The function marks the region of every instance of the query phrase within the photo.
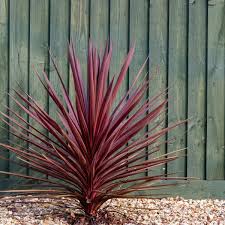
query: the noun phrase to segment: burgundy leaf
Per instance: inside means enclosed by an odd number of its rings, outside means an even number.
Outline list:
[[[14,190],[1,190],[14,196],[17,192],[21,195],[32,194],[36,196],[69,196],[79,200],[80,207],[87,216],[95,216],[98,210],[104,202],[111,198],[122,198],[127,197],[131,198],[138,192],[148,190],[156,190],[174,185],[178,183],[165,183],[161,181],[177,181],[187,179],[173,174],[161,174],[151,175],[152,169],[177,159],[177,151],[156,157],[153,155],[160,150],[160,145],[166,144],[172,140],[160,142],[160,138],[171,130],[187,121],[179,121],[168,127],[161,128],[163,121],[160,117],[166,113],[167,101],[167,90],[159,90],[158,94],[149,99],[144,99],[148,90],[150,80],[147,75],[142,73],[147,63],[148,59],[141,66],[128,91],[119,99],[119,103],[112,109],[119,89],[125,77],[134,54],[135,49],[132,45],[117,75],[109,78],[109,72],[112,55],[112,42],[107,41],[103,57],[100,57],[96,48],[90,41],[88,49],[87,64],[87,88],[85,88],[80,66],[73,44],[69,44],[68,51],[68,57],[71,70],[73,86],[75,94],[74,99],[70,96],[59,68],[51,52],[50,57],[59,79],[59,88],[61,95],[57,94],[56,88],[51,82],[46,71],[39,72],[34,69],[36,75],[51,99],[56,109],[55,117],[48,114],[35,98],[22,90],[20,92],[16,90],[14,95],[9,95],[11,99],[19,109],[18,111],[6,107],[9,113],[1,113],[1,119],[9,128],[9,133],[27,145],[21,146],[15,143],[0,145],[17,156],[16,160],[0,156],[0,158],[25,167],[28,165],[31,170],[47,175],[49,179],[15,173],[0,171],[0,174],[19,177],[23,179],[29,179],[38,183],[22,185]],[[147,133],[137,138],[137,134],[147,126],[153,124]],[[23,111],[29,118],[29,122],[18,112]],[[150,176],[144,175],[147,170]],[[148,153],[145,152],[148,146]]]

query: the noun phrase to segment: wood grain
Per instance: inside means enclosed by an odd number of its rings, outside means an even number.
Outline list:
[[[129,85],[131,85],[139,70],[141,66],[147,58],[148,54],[148,10],[149,4],[148,6],[148,1],[139,1],[131,0],[130,3],[130,35],[129,40],[131,45],[135,43],[135,53],[131,64],[129,70]],[[145,127],[142,131],[137,134],[134,138],[137,139],[141,137],[146,133],[147,127]],[[148,95],[147,91],[145,95],[138,106],[140,107],[141,103],[142,105],[146,99]],[[148,70],[146,66],[142,74],[142,79],[146,74]],[[146,149],[146,154],[147,152],[147,147]],[[146,156],[147,158],[147,153]]]
[[[168,196],[175,197],[180,196],[187,199],[189,198],[198,200],[199,199],[224,199],[225,191],[225,181],[223,180],[216,180],[212,181],[208,180],[209,181],[203,180],[194,180],[190,181],[185,181],[181,183],[183,184],[176,182],[171,182],[177,184],[177,186],[174,186],[155,191],[147,191],[141,194],[145,194],[150,196],[151,198],[151,194],[162,194],[162,197],[164,197],[163,194],[167,194]],[[166,182],[162,182],[162,184],[168,184],[168,182],[164,181]]]
[[[87,51],[88,47],[89,31],[89,0],[79,0],[75,1],[71,1],[71,22],[70,20],[71,39],[75,45],[76,53],[80,62],[82,72],[82,76],[84,80],[85,87],[86,87],[87,79]],[[70,91],[70,95],[73,99],[74,93],[74,89],[71,75],[70,77],[70,85],[69,89]]]
[[[143,73],[155,74],[156,67],[159,67],[159,74],[154,77],[145,98],[153,96],[168,85],[170,89],[169,93],[168,116],[162,123],[162,127],[184,119],[189,118],[189,123],[169,132],[167,138],[177,137],[173,144],[162,145],[159,154],[176,150],[188,146],[187,155],[166,167],[162,166],[148,174],[179,172],[180,176],[195,176],[202,179],[198,182],[192,182],[183,189],[175,188],[171,193],[172,195],[179,194],[184,196],[205,197],[224,196],[223,188],[225,175],[225,160],[224,156],[225,136],[225,17],[225,0],[170,0],[74,0],[0,0],[0,105],[8,104],[14,110],[20,113],[24,118],[33,122],[30,118],[15,105],[13,101],[8,99],[6,92],[13,94],[13,88],[19,89],[17,83],[21,86],[24,91],[28,92],[37,99],[50,114],[55,118],[56,108],[37,81],[32,69],[32,65],[49,70],[50,79],[58,94],[62,97],[57,76],[47,54],[47,47],[50,46],[52,53],[55,57],[63,78],[72,98],[74,97],[72,83],[69,77],[70,72],[67,57],[68,43],[70,39],[74,42],[85,81],[87,65],[86,57],[89,36],[96,45],[102,52],[106,41],[109,37],[113,44],[112,66],[109,73],[111,77],[119,71],[123,59],[132,43],[136,41],[136,52],[127,77],[124,81],[117,97],[116,102],[121,98],[136,75],[138,70],[148,55],[150,56],[150,61]],[[0,142],[7,142],[8,138],[16,144],[27,146],[24,142],[19,141],[2,128],[8,128],[0,122]],[[0,161],[0,170],[8,170],[15,172],[28,173],[28,169],[21,168],[12,163]],[[141,137],[151,127],[150,125],[135,138]],[[15,159],[15,155],[10,153],[10,158]],[[0,152],[7,157],[8,152]],[[1,106],[0,110],[7,111]]]
[[[97,47],[97,48],[102,50],[103,52],[103,48],[105,47],[105,42],[109,37],[109,1],[107,0],[90,0],[90,37],[93,42]]]
[[[112,41],[113,47],[113,51],[111,64],[110,71],[110,78],[112,78],[115,74],[117,78],[117,76],[120,71],[122,64],[123,61],[126,55],[127,55],[129,43],[128,42],[128,31],[129,19],[128,8],[129,4],[128,0],[122,0],[124,1],[116,0],[114,1],[110,1],[110,38]],[[128,88],[128,74],[127,74],[118,92],[117,98],[116,98],[114,106],[118,104],[119,101],[126,92]]]
[[[207,179],[224,179],[224,165],[225,167],[224,158],[224,152],[225,140],[224,142],[225,132],[224,134],[225,128],[224,122],[225,114],[225,109],[224,105],[225,101],[225,94],[224,90],[225,84],[225,60],[224,62],[225,54],[225,0],[219,0],[217,1],[209,1],[208,6],[208,46],[207,89],[207,146],[206,169],[206,175]]]
[[[6,107],[2,107],[8,104],[8,94],[7,96],[8,88],[8,74],[9,70],[8,65],[8,8],[9,6],[7,1],[1,0],[0,3],[0,53],[1,51],[0,58],[0,108],[2,112],[7,113]],[[7,143],[8,141],[8,131],[7,133],[8,126],[4,124],[6,123],[0,122],[0,142],[3,143]],[[5,160],[1,160],[0,158],[0,170],[8,171],[8,165],[9,166],[7,161]],[[3,148],[0,148],[0,155],[4,157],[8,158],[8,152],[7,150],[3,150]],[[6,178],[8,176],[2,175],[0,175],[0,179]]]
[[[29,48],[28,40],[29,34],[28,36],[29,26],[29,0],[23,0],[19,1],[15,0],[11,0],[10,3],[9,14],[10,12],[9,37],[9,81],[9,90],[10,94],[14,95],[13,88],[19,91],[19,85],[23,91],[28,92],[28,82],[29,78],[28,69],[28,56]],[[10,168],[8,169],[12,172],[16,172],[27,173],[27,169],[19,166],[14,163],[10,163]],[[22,116],[26,119],[29,117],[22,111],[21,111],[11,98],[9,104],[10,108],[18,112]],[[18,145],[22,145],[23,147],[27,147],[27,144],[10,134],[10,142]],[[10,153],[10,158],[16,160],[16,156],[12,153]]]
[[[149,22],[149,77],[151,80],[149,88],[149,98],[154,97],[162,91],[166,89],[167,85],[167,51],[168,29],[167,25],[168,21],[168,6],[167,1],[163,0],[155,1],[150,1]],[[160,118],[149,126],[149,130],[158,123],[162,120],[162,124],[158,128],[153,131],[156,132],[160,129],[164,128],[166,125],[166,111]],[[154,169],[150,174],[165,174],[165,164]],[[162,144],[159,151],[153,156],[159,156],[166,153],[166,144]],[[162,137],[158,142],[165,142],[167,137]],[[166,97],[165,95],[158,99],[164,101]]]
[[[190,120],[188,123],[188,146],[187,169],[187,176],[195,176],[201,179],[205,179],[205,139],[206,129],[205,125],[206,117],[206,109],[205,105],[206,99],[206,32],[206,18],[207,6],[206,1],[202,0],[203,1],[198,1],[194,4],[189,4],[189,29],[188,48],[189,46],[188,55],[188,117]]]
[[[169,100],[168,109],[168,125],[170,125],[177,121],[186,119],[187,104],[186,100],[187,78],[187,1],[183,0],[175,0],[169,2],[169,47],[168,58],[169,56],[168,65],[168,86],[170,87],[168,95]],[[172,144],[168,145],[167,152],[171,152],[175,150],[181,149],[186,147],[186,131],[185,124],[174,129],[168,133],[168,139],[175,137],[176,139]],[[180,172],[179,175],[184,177],[186,172],[185,158],[183,157],[173,162],[168,164],[167,171],[169,173]],[[182,151],[181,155],[185,155]]]
[[[49,0],[41,0],[37,2],[36,0],[31,0],[30,3],[30,50],[29,73],[30,74],[29,81],[29,92],[32,97],[37,100],[46,112],[48,111],[48,96],[46,91],[41,83],[38,79],[34,72],[34,68],[41,72],[43,69],[48,72],[49,66],[49,58],[48,49],[49,31],[48,33],[49,25],[48,16],[49,4]],[[36,128],[47,135],[47,131],[30,118],[29,119],[30,123]],[[31,170],[28,172],[33,175],[37,173]]]
[[[69,9],[70,5],[68,0],[60,1],[62,0],[51,0],[50,3],[50,49],[55,59],[60,72],[64,82],[65,86],[68,87],[68,79],[69,71],[68,60],[68,56],[67,52],[68,52],[69,29]],[[56,92],[61,99],[63,99],[58,77],[51,61],[50,62],[50,72],[49,74],[50,80],[55,88]],[[49,101],[49,112],[52,117],[57,118],[56,113],[56,106],[50,98]]]

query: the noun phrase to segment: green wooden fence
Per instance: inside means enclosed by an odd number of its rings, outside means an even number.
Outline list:
[[[0,0],[0,96],[1,110],[7,112],[3,105],[7,105],[14,109],[17,108],[5,93],[13,93],[13,88],[17,88],[19,83],[22,88],[39,100],[50,114],[54,115],[54,107],[35,77],[32,70],[32,65],[43,66],[49,70],[50,79],[57,87],[57,79],[48,58],[47,48],[49,45],[56,58],[72,96],[73,94],[70,85],[69,70],[67,59],[67,43],[70,36],[75,43],[78,55],[81,61],[82,71],[86,70],[86,56],[87,42],[90,36],[99,48],[109,36],[113,43],[114,49],[112,62],[113,66],[110,70],[110,74],[114,74],[120,68],[121,62],[132,42],[136,41],[136,53],[127,78],[123,85],[121,94],[125,91],[135,75],[139,67],[149,54],[150,58],[149,64],[144,72],[154,73],[158,65],[160,73],[153,79],[146,97],[151,96],[168,86],[171,87],[168,94],[170,101],[168,107],[168,113],[162,127],[175,121],[190,118],[188,124],[180,127],[169,133],[166,138],[176,136],[176,140],[173,144],[162,145],[161,153],[169,152],[178,149],[188,147],[187,156],[169,165],[165,168],[159,168],[157,172],[170,173],[180,171],[179,176],[196,176],[201,180],[186,183],[184,187],[177,187],[169,192],[174,195],[179,194],[183,196],[196,198],[205,197],[212,197],[225,198],[225,192],[225,87],[225,0],[106,0]],[[13,141],[13,136],[8,133],[4,124],[0,122],[0,142]],[[1,160],[0,170],[17,171],[21,168],[15,165]],[[6,177],[1,176],[2,185]],[[28,170],[21,172],[32,173]],[[2,153],[8,157],[8,153]],[[13,154],[9,157],[14,158]]]

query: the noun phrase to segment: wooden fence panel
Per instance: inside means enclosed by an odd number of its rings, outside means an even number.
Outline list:
[[[120,71],[123,59],[126,57],[128,51],[129,45],[129,13],[127,9],[129,8],[129,1],[127,0],[119,1],[121,0],[116,0],[114,1],[110,1],[110,39],[112,40],[113,48],[112,62],[111,62],[113,66],[110,67],[110,78],[111,78],[115,75],[117,75]],[[125,93],[128,88],[128,75],[124,80],[119,90],[115,105],[117,105],[118,104],[120,99]]]
[[[188,144],[187,167],[187,176],[196,176],[202,179],[206,178],[205,177],[205,153],[206,113],[206,109],[205,105],[206,99],[205,93],[206,95],[206,23],[207,5],[205,0],[201,0],[194,3],[189,4],[189,11],[188,44],[188,89],[188,117],[190,120],[188,123]]]
[[[149,16],[149,74],[150,83],[149,90],[149,98],[155,96],[166,89],[167,85],[167,68],[168,64],[167,59],[168,48],[167,44],[168,38],[168,3],[166,0],[162,0],[156,1],[150,1]],[[162,143],[160,146],[160,151],[154,156],[159,156],[166,153],[166,144],[164,143],[166,140],[166,135],[158,141]],[[166,110],[159,119],[153,125],[154,127],[157,123],[161,123],[157,130],[164,128],[166,125]],[[150,173],[161,174],[165,174],[166,170],[165,164],[161,166],[156,168]],[[158,99],[163,100],[167,97],[164,95]]]
[[[148,55],[148,21],[149,17],[148,10],[149,5],[148,1],[145,0],[141,1],[131,0],[130,3],[130,36],[129,38],[130,46],[134,44],[135,42],[135,54],[129,69],[129,85],[131,85],[137,74],[141,66],[144,62]],[[137,134],[134,138],[136,139],[140,138],[144,135],[147,130],[147,126],[146,128]],[[143,104],[146,100],[148,96],[148,91],[146,91],[146,93],[141,102],[141,103],[137,105],[140,107],[140,104]],[[146,75],[148,68],[146,66],[142,73],[142,78]],[[143,150],[147,152],[148,148],[144,149]],[[147,80],[149,76],[147,76],[145,80]],[[147,159],[147,155],[146,153],[146,157]],[[146,159],[142,159],[140,160],[144,160]]]
[[[15,0],[11,0],[9,6],[9,18],[10,16],[9,25],[9,94],[14,95],[13,89],[19,90],[20,88],[27,93],[28,93],[29,69],[28,65],[29,59],[29,14],[29,0],[23,0],[19,1]],[[9,105],[12,110],[17,110],[24,119],[28,120],[28,116],[22,111],[14,101],[10,97]],[[19,166],[11,161],[9,167],[10,172],[17,172],[26,173],[28,172],[26,168]],[[14,135],[10,135],[10,142],[13,142],[13,145],[20,145],[25,148],[26,146],[23,141],[17,139]],[[17,161],[15,154],[10,153],[10,159]],[[22,130],[17,128],[19,127],[15,127],[18,132]],[[14,131],[11,128],[10,131]]]
[[[208,4],[208,53],[207,60],[208,58],[207,79],[207,143],[206,174],[207,179],[224,179],[224,163],[225,159],[224,148],[225,143],[224,140],[225,135],[224,132],[225,128],[224,121],[225,116],[224,112],[225,108],[224,104],[225,102],[224,96],[225,84],[225,60],[224,62],[225,54],[225,0],[217,0],[215,1],[209,1]]]
[[[72,1],[71,4],[71,14],[70,29],[70,33],[71,39],[75,45],[76,49],[76,53],[78,56],[80,62],[82,74],[83,78],[84,78],[85,86],[86,88],[87,75],[86,77],[87,67],[87,54],[89,35],[90,30],[89,17],[89,0],[79,0],[77,1]],[[70,85],[69,89],[71,97],[74,96],[74,86],[71,75],[69,78],[69,85]]]
[[[48,71],[49,67],[48,47],[49,43],[49,31],[48,33],[49,25],[49,18],[48,14],[49,10],[49,4],[48,0],[41,0],[37,2],[36,0],[30,0],[30,28],[29,49],[30,47],[29,54],[30,59],[29,64],[29,90],[30,94],[34,97],[45,110],[48,111],[48,98],[47,93],[43,86],[39,81],[37,77],[34,72],[34,66],[39,73],[42,70]],[[29,122],[37,129],[42,132],[46,135],[48,135],[47,131],[39,125],[33,120],[29,117]],[[28,174],[33,175],[37,172],[30,170]]]
[[[0,98],[1,110],[2,112],[7,114],[7,110],[5,106],[9,105],[8,104],[8,100],[9,98],[7,94],[8,90],[8,70],[9,72],[8,63],[8,13],[8,9],[9,5],[7,1],[1,0],[0,3],[1,7],[0,8],[0,37],[1,35],[0,42]],[[0,140],[3,144],[8,142],[8,133],[7,131],[8,127],[5,123],[1,121],[0,124]],[[7,161],[5,160],[1,160],[0,158],[0,170],[7,171],[9,166]],[[4,157],[8,158],[8,152],[2,148],[0,148],[1,153],[0,155]],[[6,175],[0,175],[0,179],[6,178],[8,176]]]
[[[60,1],[62,0],[50,0],[50,43],[49,43],[52,54],[56,60],[58,67],[64,81],[65,86],[68,87],[69,82],[68,77],[69,71],[69,67],[67,58],[68,54],[67,51],[69,36],[70,12],[69,14],[70,6],[70,1],[68,0]],[[62,98],[61,86],[59,84],[59,79],[53,66],[53,65],[50,59],[50,70],[49,74],[50,80],[55,88],[58,95]],[[55,104],[49,97],[49,112],[54,118],[56,115]]]
[[[187,106],[186,102],[187,86],[187,24],[187,9],[188,5],[186,0],[176,0],[172,1],[169,1],[169,20],[168,61],[168,81],[169,91],[168,95],[169,99],[168,110],[168,126],[177,121],[186,119]],[[176,137],[176,139],[173,143],[168,145],[167,149],[169,153],[176,150],[182,149],[186,147],[186,125],[181,125],[168,133],[168,139],[171,139],[172,137]],[[168,164],[167,171],[169,173],[180,172],[179,176],[186,176],[186,171],[185,158],[183,157],[182,158]],[[184,151],[178,153],[179,155],[184,156]]]
[[[136,41],[136,52],[127,77],[123,83],[116,101],[122,97],[148,55],[150,59],[143,73],[143,77],[149,71],[148,80],[153,76],[144,100],[169,87],[168,95],[169,99],[168,108],[162,118],[154,122],[154,125],[163,119],[161,127],[169,125],[178,120],[189,119],[188,123],[170,132],[162,141],[167,141],[176,136],[174,144],[163,144],[158,155],[187,147],[186,156],[166,166],[162,166],[149,172],[149,174],[179,172],[180,176],[195,176],[202,179],[198,182],[192,182],[185,184],[186,191],[176,188],[169,192],[173,195],[180,194],[184,196],[217,197],[222,198],[225,194],[225,156],[224,148],[225,144],[225,13],[225,0],[188,0],[139,0],[38,0],[12,0],[8,1],[0,0],[0,104],[9,105],[14,110],[18,108],[14,102],[7,97],[6,92],[13,94],[13,88],[18,89],[18,84],[27,92],[34,96],[52,116],[55,116],[55,106],[35,77],[32,66],[38,69],[45,68],[49,73],[49,77],[61,98],[60,88],[57,76],[49,59],[48,50],[48,45],[56,59],[66,85],[72,97],[74,96],[67,56],[67,46],[70,39],[75,43],[76,51],[80,60],[83,74],[86,84],[88,38],[91,38],[102,53],[105,42],[108,38],[113,42],[113,48],[112,65],[110,69],[110,77],[119,72],[123,59],[132,43]],[[8,127],[0,123],[0,141],[7,143],[8,137],[10,143],[15,141],[15,144],[23,145],[23,141],[18,141],[7,131]],[[15,164],[0,160],[0,170],[6,170],[32,174],[28,168],[23,169]],[[135,138],[140,138],[151,128],[150,124]],[[23,117],[34,125],[34,121],[18,109]],[[0,187],[8,176],[1,176]],[[8,157],[8,151],[2,151],[0,155]],[[8,114],[5,108],[1,106],[0,110]],[[15,155],[10,153],[9,157],[15,160]],[[155,74],[158,66],[160,74]]]
[[[103,47],[105,46],[105,42],[108,38],[109,32],[109,1],[103,0],[90,0],[90,36],[92,40],[98,48],[102,49],[103,52]]]

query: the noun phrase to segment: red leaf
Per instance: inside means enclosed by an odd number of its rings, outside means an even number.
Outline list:
[[[107,41],[102,60],[90,40],[88,49],[87,72],[87,87],[85,91],[83,78],[79,62],[72,43],[68,47],[68,56],[71,69],[75,98],[71,98],[56,62],[50,52],[51,60],[58,76],[61,94],[58,94],[45,71],[40,74],[35,70],[36,75],[54,104],[56,108],[56,118],[51,117],[38,102],[26,92],[15,91],[15,96],[9,95],[19,109],[29,117],[28,121],[16,111],[8,108],[9,115],[1,112],[1,120],[10,128],[9,133],[26,143],[26,147],[15,144],[11,145],[1,144],[2,147],[17,155],[19,161],[8,160],[22,166],[28,166],[33,170],[54,178],[55,181],[20,174],[0,171],[1,173],[41,182],[40,189],[30,189],[31,185],[25,185],[26,189],[8,190],[13,194],[19,193],[24,194],[31,193],[38,196],[58,194],[60,196],[70,196],[78,199],[82,210],[90,217],[95,216],[97,211],[106,200],[115,197],[129,197],[137,191],[153,190],[168,186],[171,184],[153,184],[153,182],[159,182],[163,180],[179,180],[184,178],[174,177],[166,177],[166,174],[151,175],[151,169],[177,159],[177,155],[168,153],[159,157],[154,157],[154,153],[159,151],[159,139],[170,130],[183,123],[184,121],[175,123],[171,127],[160,128],[162,120],[151,128],[148,133],[133,141],[137,133],[153,122],[165,113],[167,102],[167,89],[159,92],[156,96],[141,103],[148,90],[149,78],[142,74],[148,59],[144,62],[127,92],[123,95],[113,111],[111,109],[119,89],[125,77],[134,54],[134,45],[129,51],[117,76],[109,77],[109,71],[112,55],[112,42]],[[147,170],[151,176],[147,177],[142,175]],[[132,177],[138,174],[142,177],[136,178]],[[37,128],[34,122],[38,124],[41,129]],[[49,132],[47,136],[43,130]],[[148,153],[144,150],[148,147]],[[32,187],[38,187],[37,183]],[[144,159],[151,155],[148,160]],[[5,158],[0,156],[1,160]]]

